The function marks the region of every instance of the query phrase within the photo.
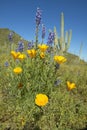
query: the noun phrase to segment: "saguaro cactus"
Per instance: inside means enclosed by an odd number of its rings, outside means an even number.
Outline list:
[[[61,33],[59,41],[58,39],[59,43],[60,49],[62,52],[66,52],[69,48],[71,40],[72,34],[72,30],[70,30],[68,31],[70,32],[66,31],[66,35],[64,37],[64,15],[62,11],[61,16],[61,24],[60,33]]]
[[[60,34],[61,32],[60,40],[61,50],[63,51],[65,47],[64,40],[64,15],[62,11],[61,16],[61,23]]]
[[[70,32],[66,31],[65,40],[65,45],[64,48],[65,46],[64,51],[67,52],[70,46],[71,39],[72,35],[72,30],[70,30],[68,31]]]
[[[58,35],[56,27],[54,27],[55,38],[54,39],[54,51],[57,53],[60,52],[60,54],[63,54],[63,52],[67,52],[70,46],[71,39],[72,35],[72,30],[66,31],[66,33],[64,36],[64,15],[65,14],[61,13],[61,22],[60,26],[61,24],[60,31],[60,37],[58,37]],[[59,52],[57,52],[57,51],[58,51]]]

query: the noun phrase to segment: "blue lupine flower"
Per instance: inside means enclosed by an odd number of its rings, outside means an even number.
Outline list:
[[[52,45],[53,41],[54,43],[55,33],[54,32],[50,32],[48,38],[48,42],[47,43],[48,45]]]
[[[9,65],[9,64],[7,60],[4,64],[5,67],[8,67]]]
[[[13,39],[13,32],[10,32],[8,36],[8,40],[11,42]]]
[[[23,41],[19,41],[18,43],[18,47],[16,51],[23,52],[24,48],[24,45]]]
[[[41,22],[41,11],[38,7],[37,9],[36,14],[36,20],[35,18],[36,22],[36,25],[39,26]]]
[[[58,79],[58,81],[57,79],[54,83],[54,86],[58,86],[61,82],[62,81]]]
[[[42,25],[42,39],[46,38],[45,37],[46,30],[44,25]]]
[[[34,46],[33,39],[31,43],[30,41],[28,44],[28,50],[33,48]]]

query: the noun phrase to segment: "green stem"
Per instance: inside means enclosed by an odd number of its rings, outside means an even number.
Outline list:
[[[37,48],[38,40],[38,32],[39,30],[37,25],[36,28],[36,40],[35,45],[36,43],[35,48]]]

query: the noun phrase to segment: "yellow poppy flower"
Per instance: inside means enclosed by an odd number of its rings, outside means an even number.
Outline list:
[[[20,54],[20,52],[11,51],[11,55],[12,55],[14,59],[17,59]]]
[[[18,57],[19,60],[22,60],[26,58],[26,55],[24,54],[20,54]]]
[[[37,94],[35,100],[35,104],[39,106],[45,106],[48,102],[48,97],[44,94]]]
[[[27,50],[27,52],[31,58],[34,58],[36,55],[36,50],[32,49],[31,50]]]
[[[42,59],[45,58],[45,54],[42,52],[41,51],[40,56]]]
[[[43,52],[45,52],[47,50],[49,46],[48,46],[44,44],[40,45],[38,45],[38,48]]]
[[[18,67],[14,68],[13,72],[14,70],[14,73],[19,74],[22,72],[22,68],[21,67]]]
[[[54,60],[59,64],[66,62],[67,59],[66,58],[62,56],[56,56],[58,55],[54,56]]]
[[[70,81],[67,81],[67,84],[68,90],[72,90],[72,89],[76,88],[76,87],[75,83],[71,83]]]

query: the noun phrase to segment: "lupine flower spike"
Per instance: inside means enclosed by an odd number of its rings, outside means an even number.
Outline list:
[[[39,26],[41,22],[41,12],[40,8],[37,8],[36,15],[36,20],[35,18],[36,22],[36,26]]]
[[[52,46],[53,42],[54,42],[55,34],[54,32],[50,32],[48,37],[48,41],[47,44],[51,46]]]
[[[39,26],[41,22],[41,11],[38,7],[36,13],[36,19],[35,17],[36,23],[36,47],[37,49],[38,39],[38,34]]]
[[[17,52],[18,51],[19,52],[23,52],[24,48],[24,45],[23,41],[19,41],[18,44]]]
[[[33,39],[31,43],[30,41],[28,44],[28,50],[32,49],[34,45],[33,43]]]

